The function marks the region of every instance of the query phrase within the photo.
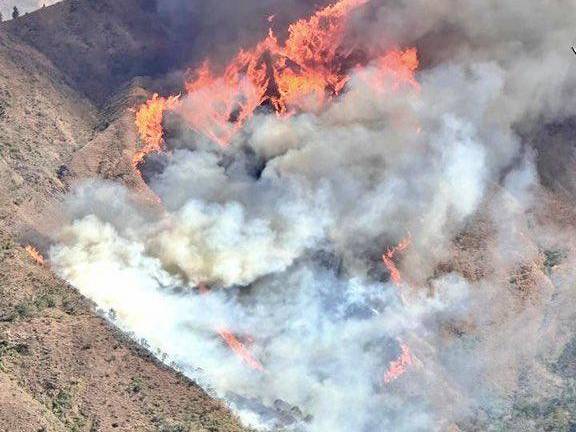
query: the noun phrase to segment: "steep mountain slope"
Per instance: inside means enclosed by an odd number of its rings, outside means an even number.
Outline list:
[[[82,177],[96,175],[123,179],[137,185],[138,179],[130,168],[129,157],[135,142],[131,133],[131,116],[126,110],[143,95],[137,85],[127,87],[100,112],[84,94],[96,94],[100,90],[82,86],[89,81],[102,83],[104,79],[97,67],[79,84],[71,78],[76,72],[71,66],[51,58],[29,45],[8,29],[9,24],[0,27],[0,431],[166,431],[171,430],[212,431],[241,431],[241,427],[222,404],[213,400],[194,383],[162,365],[148,353],[115,329],[95,312],[93,306],[79,295],[76,290],[55,277],[47,267],[36,264],[20,245],[32,240],[42,251],[44,234],[55,224],[58,204],[72,183]],[[22,19],[49,20],[53,9],[47,8]],[[54,30],[47,26],[43,38]],[[128,39],[134,37],[125,30]],[[95,97],[96,102],[105,100]]]
[[[33,46],[49,58],[67,78],[67,82],[74,88],[79,90],[97,104],[101,104],[117,90],[119,86],[135,75],[152,74],[164,65],[160,56],[166,51],[166,35],[155,12],[155,0],[96,1],[72,0],[55,4],[5,24],[6,30]]]
[[[268,17],[279,2],[297,17],[313,2],[302,0],[253,2],[255,10],[233,8],[233,0],[199,3],[182,0],[169,2],[183,9],[155,11],[153,0],[68,0],[0,26],[0,431],[242,431],[234,416],[193,383],[156,361],[151,355],[112,327],[76,290],[53,275],[47,267],[37,264],[21,247],[31,241],[44,253],[45,237],[58,222],[58,204],[72,185],[83,178],[95,177],[120,181],[132,187],[147,190],[129,163],[138,143],[133,127],[133,114],[129,111],[152,91],[172,84],[170,79],[155,81],[154,76],[196,62],[209,52],[219,57],[234,51],[237,45],[266,31]],[[540,430],[573,430],[575,400],[573,387],[565,386],[560,392],[546,370],[532,374],[532,388],[546,394],[545,405],[536,390],[517,396],[512,417],[501,419],[500,430],[529,430],[523,426],[527,422],[537,423]],[[548,129],[538,142],[540,172],[553,189],[573,192],[574,148],[565,144],[574,138],[574,126]],[[573,382],[576,343],[571,342],[561,356],[558,368]],[[485,430],[496,427],[496,418],[479,419],[479,425],[469,425],[461,430]],[[464,267],[472,261],[463,256],[460,273],[477,271]],[[474,252],[473,245],[463,245],[468,254]],[[548,134],[558,138],[550,146]],[[278,14],[273,23],[287,19]],[[152,79],[136,78],[140,75],[152,75]]]
[[[212,400],[195,384],[156,361],[150,354],[120,333],[112,329],[108,322],[94,313],[92,305],[78,294],[76,290],[59,280],[45,267],[34,262],[20,246],[3,236],[0,240],[0,363],[0,426],[0,431],[112,431],[242,431],[241,427],[220,403]]]
[[[16,4],[21,14],[25,14],[33,11],[39,8],[53,4],[61,0],[20,0],[16,2],[0,2],[0,12],[3,16],[5,20],[10,19],[13,9]]]
[[[41,9],[4,24],[6,30],[36,48],[52,61],[66,77],[70,86],[78,90],[100,107],[124,85],[136,76],[158,76],[166,72],[173,73],[180,68],[185,68],[204,59],[209,53],[212,58],[230,55],[243,45],[254,43],[267,33],[269,26],[280,29],[327,0],[316,2],[308,0],[270,0],[246,3],[239,9],[233,0],[210,2],[173,0],[168,2],[155,0],[66,0]],[[267,21],[270,15],[275,15],[274,25]]]
[[[56,199],[65,191],[64,172],[58,173],[59,167],[93,136],[92,126],[96,123],[96,111],[91,103],[68,86],[64,75],[44,56],[2,30],[0,37],[0,132],[0,227],[20,228],[38,223],[35,217],[40,209],[45,208],[49,201]]]

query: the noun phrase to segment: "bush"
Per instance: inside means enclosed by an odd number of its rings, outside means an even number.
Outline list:
[[[129,390],[133,393],[139,393],[142,389],[144,384],[142,379],[137,377],[134,378],[133,377],[129,388]]]
[[[72,399],[71,395],[67,392],[61,389],[56,396],[52,401],[52,410],[58,417],[62,417],[66,411],[70,408]]]
[[[25,303],[21,303],[16,306],[16,312],[19,317],[24,318],[28,317],[30,315],[31,311],[29,305]]]

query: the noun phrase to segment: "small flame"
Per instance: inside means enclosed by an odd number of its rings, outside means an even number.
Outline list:
[[[408,236],[400,241],[395,247],[389,248],[387,250],[382,257],[384,264],[390,273],[390,277],[392,281],[395,285],[399,287],[402,283],[402,279],[401,274],[395,262],[394,263],[394,258],[397,253],[402,252],[408,248],[411,243],[411,238],[409,234]]]
[[[388,384],[397,379],[406,372],[406,370],[413,362],[413,358],[410,350],[408,345],[401,343],[401,353],[399,357],[395,360],[391,361],[387,370],[384,376],[384,383]]]
[[[209,290],[207,286],[204,282],[200,282],[197,287],[198,290],[200,294],[204,295],[209,293]]]
[[[219,327],[217,330],[218,333],[222,338],[228,345],[232,351],[238,355],[247,365],[253,369],[258,370],[264,373],[264,368],[260,362],[253,356],[243,343],[239,341],[237,337],[233,334],[225,327]]]
[[[402,283],[402,279],[401,274],[394,260],[394,258],[397,253],[405,251],[411,245],[411,236],[409,235],[401,240],[395,247],[389,248],[387,250],[382,257],[384,264],[389,271],[391,280],[397,287],[401,287]],[[384,376],[384,383],[388,384],[400,377],[413,362],[412,354],[407,344],[401,343],[401,355],[395,360],[391,361],[387,370]]]
[[[26,245],[25,248],[26,252],[40,265],[44,265],[45,263],[44,257],[41,254],[36,248],[31,245]]]
[[[263,372],[265,370],[263,366],[250,352],[246,347],[229,329],[224,326],[219,326],[216,330],[220,336],[227,344],[234,353],[238,355],[239,358],[251,368]],[[209,294],[209,289],[205,283],[202,282],[198,284],[198,290],[201,295]],[[248,337],[249,342],[254,340],[250,337]]]

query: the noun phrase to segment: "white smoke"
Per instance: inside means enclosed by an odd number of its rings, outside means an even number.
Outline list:
[[[344,94],[321,113],[304,113],[285,119],[258,113],[227,150],[208,145],[199,137],[181,137],[164,170],[150,179],[150,186],[162,201],[163,211],[153,211],[123,186],[93,180],[77,189],[68,199],[69,219],[49,253],[52,267],[104,310],[114,310],[117,324],[164,353],[185,372],[231,404],[245,421],[262,428],[286,427],[308,431],[441,431],[480,408],[506,409],[505,399],[515,388],[509,374],[542,352],[544,334],[541,311],[552,295],[550,283],[567,296],[567,280],[555,276],[552,283],[540,269],[531,274],[540,300],[523,304],[510,287],[510,278],[518,268],[537,261],[545,248],[562,248],[554,223],[536,217],[545,212],[532,152],[525,151],[512,127],[527,117],[574,114],[569,103],[561,106],[563,81],[543,81],[543,59],[564,72],[568,67],[558,54],[546,52],[563,33],[575,6],[565,2],[565,16],[556,5],[538,11],[542,16],[528,33],[508,21],[526,8],[469,5],[458,11],[463,2],[413,2],[398,2],[380,8],[372,25],[381,35],[384,22],[393,42],[417,41],[447,21],[465,36],[453,55],[418,73],[420,91],[408,87],[377,95],[364,83],[373,70],[370,65],[353,75]],[[413,244],[403,253],[401,288],[389,282],[380,255],[409,234]],[[224,327],[239,337],[264,370],[252,369],[227,347],[218,331]],[[403,376],[388,385],[382,380],[391,362],[400,355],[400,343],[410,346],[413,360]],[[510,54],[523,42],[529,45],[528,53],[515,60]],[[464,337],[446,336],[452,322],[463,328]],[[501,348],[521,336],[523,347]],[[195,288],[206,283],[211,292],[201,295]],[[460,236],[470,239],[472,246],[459,246]],[[565,233],[564,245],[572,245],[572,234]],[[543,31],[560,25],[550,36]]]

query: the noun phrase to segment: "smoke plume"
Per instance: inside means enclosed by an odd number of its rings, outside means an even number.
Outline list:
[[[283,428],[313,432],[466,430],[481,414],[495,419],[509,411],[511,398],[521,387],[520,375],[527,373],[540,383],[553,380],[540,361],[558,351],[566,336],[561,324],[574,304],[574,232],[568,211],[553,193],[540,185],[537,154],[519,129],[534,122],[560,121],[575,115],[576,60],[569,50],[576,8],[572,1],[483,3],[449,0],[431,1],[371,1],[352,12],[346,22],[345,43],[381,52],[416,47],[421,65],[413,82],[399,81],[395,73],[383,73],[376,58],[352,69],[343,91],[319,108],[314,101],[299,102],[301,109],[289,116],[278,116],[266,109],[256,110],[224,148],[186,123],[202,108],[206,96],[201,90],[183,95],[178,106],[163,122],[172,132],[164,145],[170,151],[148,157],[157,161],[146,180],[162,204],[155,207],[122,185],[93,179],[78,187],[68,198],[66,220],[48,256],[53,268],[105,311],[113,311],[114,321],[219,397],[227,401],[247,424],[264,429]]]

